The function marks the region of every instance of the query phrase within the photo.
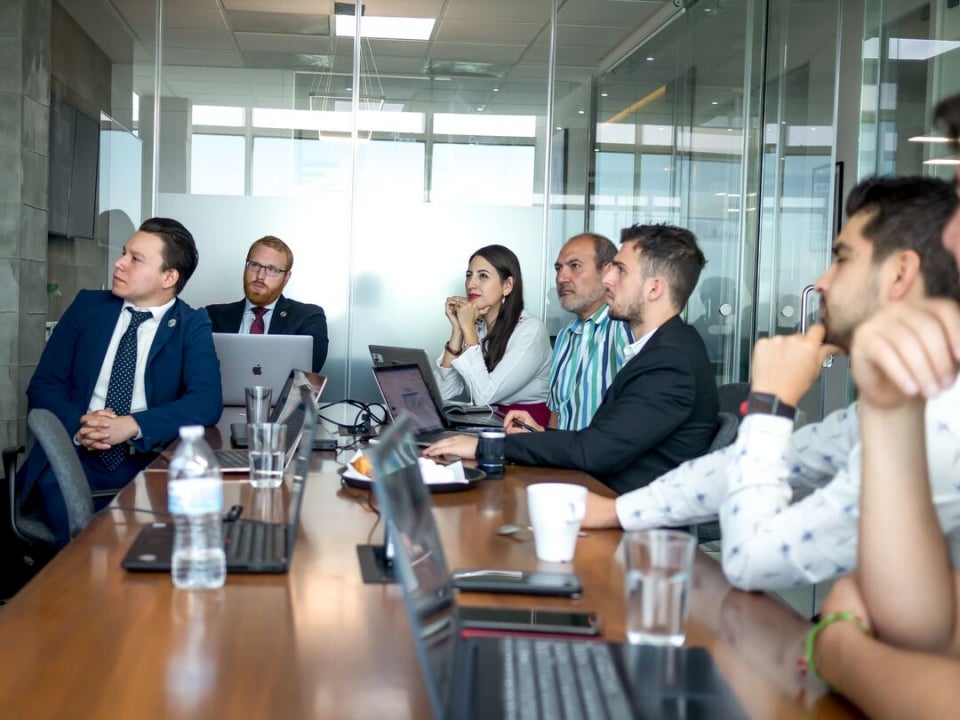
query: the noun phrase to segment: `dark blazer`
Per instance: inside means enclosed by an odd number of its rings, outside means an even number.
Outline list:
[[[694,329],[675,316],[655,331],[641,351],[618,372],[589,426],[581,431],[552,431],[506,435],[505,459],[518,463],[578,469],[589,473],[620,494],[646,485],[660,475],[687,460],[703,454],[708,448],[717,429],[718,403],[714,376],[703,341]]]
[[[278,299],[271,317],[268,334],[283,335],[308,335],[313,337],[313,372],[319,372],[324,365],[328,349],[327,325],[324,311],[320,306],[291,300],[282,295]],[[212,322],[213,332],[222,333],[237,333],[241,329],[245,300],[232,303],[205,306]]]
[[[218,361],[212,340],[210,322],[205,311],[192,308],[178,298],[161,320],[149,352],[144,379],[148,409],[133,414],[141,429],[142,438],[129,441],[135,450],[116,471],[108,471],[99,460],[99,454],[77,448],[93,490],[121,488],[156,456],[157,452],[177,436],[179,427],[185,425],[215,425],[222,413],[222,395]],[[50,409],[60,420],[71,437],[80,429],[80,419],[87,409],[124,301],[109,292],[81,290],[54,329],[27,388],[28,407]],[[21,493],[27,494],[47,464],[42,452],[31,452],[25,464]]]

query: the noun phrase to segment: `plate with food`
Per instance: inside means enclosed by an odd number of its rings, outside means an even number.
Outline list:
[[[459,492],[472,489],[478,481],[486,477],[484,472],[478,469],[466,467],[459,461],[445,465],[440,465],[427,458],[418,458],[422,476],[431,493],[442,493]],[[367,490],[371,489],[374,475],[372,464],[368,456],[359,450],[349,462],[337,471],[341,476],[343,483],[350,487]]]

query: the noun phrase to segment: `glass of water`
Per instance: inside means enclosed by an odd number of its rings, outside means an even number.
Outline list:
[[[286,444],[286,425],[274,423],[257,423],[248,426],[249,444],[249,468],[251,485],[256,488],[276,488],[282,484],[284,471]]]
[[[625,533],[625,563],[626,621],[628,642],[672,646],[680,646],[684,642],[689,609],[692,570],[696,546],[696,538],[688,533],[670,530],[644,530]]]

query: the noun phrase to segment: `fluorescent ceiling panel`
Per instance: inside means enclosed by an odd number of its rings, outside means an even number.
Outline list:
[[[361,23],[361,33],[363,37],[374,38],[424,41],[429,39],[436,19],[430,18],[412,18],[363,16]],[[341,15],[335,15],[335,35],[340,36],[354,37],[356,33],[356,27],[355,16]]]

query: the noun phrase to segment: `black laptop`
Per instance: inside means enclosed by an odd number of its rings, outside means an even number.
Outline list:
[[[620,645],[593,641],[530,639],[526,637],[463,638],[448,570],[427,490],[420,475],[412,419],[403,415],[370,452],[378,481],[373,483],[381,513],[393,541],[395,566],[398,571],[421,671],[435,720],[483,718],[646,718],[722,720],[747,717],[705,649]]]
[[[440,413],[431,397],[420,370],[416,364],[373,367],[373,372],[391,419],[396,420],[400,413],[404,412],[411,416],[417,442],[421,444],[429,444],[443,438],[459,434],[476,434],[491,427],[489,424],[465,425],[455,425]],[[496,427],[502,428],[502,420],[496,419]]]
[[[304,486],[309,469],[313,435],[317,425],[317,409],[311,391],[302,385],[299,390],[301,399],[300,408],[304,417],[303,432],[292,467],[292,475],[289,485],[289,500],[285,523],[240,518],[224,523],[224,543],[227,571],[234,573],[284,573],[289,569],[299,529]],[[157,522],[142,529],[121,562],[125,570],[149,572],[170,571],[173,546],[173,522]],[[269,490],[256,490],[253,492],[272,492]]]
[[[488,425],[502,428],[502,420],[492,414],[494,410],[489,406],[472,405],[456,402],[448,402],[444,400],[432,370],[431,363],[425,351],[421,349],[370,344],[368,347],[374,366],[407,365],[414,364],[418,367],[426,385],[428,392],[438,411],[445,419],[449,425],[455,426],[464,425]]]

